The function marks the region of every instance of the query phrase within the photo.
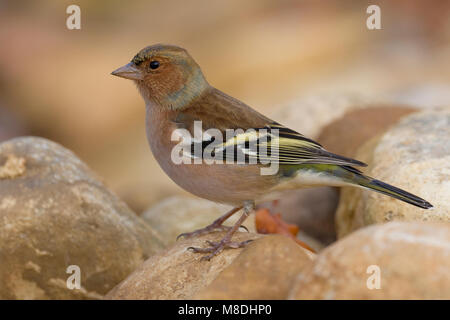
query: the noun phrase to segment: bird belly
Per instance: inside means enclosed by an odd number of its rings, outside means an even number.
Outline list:
[[[285,177],[280,179],[279,183],[269,190],[261,197],[255,200],[257,203],[279,199],[282,195],[291,190],[307,188],[319,187],[324,186],[334,186],[336,187],[352,185],[352,184],[342,180],[338,177],[325,172],[309,169],[299,169],[293,176]]]

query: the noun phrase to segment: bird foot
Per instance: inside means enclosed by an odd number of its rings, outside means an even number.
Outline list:
[[[177,236],[176,240],[178,240],[183,237],[184,238],[191,238],[193,237],[202,235],[207,234],[218,231],[228,231],[233,227],[212,224],[208,226],[194,231],[193,232],[183,233]],[[249,232],[248,228],[242,225],[239,227],[245,230],[245,231]]]
[[[202,257],[200,261],[208,261],[212,258],[217,255],[221,252],[226,248],[230,248],[235,249],[244,247],[253,240],[252,239],[240,242],[237,242],[231,241],[227,239],[224,239],[218,242],[211,241],[207,240],[206,242],[210,246],[206,248],[193,247],[189,247],[186,249],[191,250],[195,253],[210,253],[210,254]]]

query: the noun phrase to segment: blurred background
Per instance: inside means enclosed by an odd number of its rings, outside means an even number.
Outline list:
[[[128,62],[144,46],[161,42],[184,46],[201,66],[209,82],[223,91],[242,100],[262,112],[273,116],[287,105],[294,105],[301,117],[308,117],[308,113],[302,113],[303,103],[312,97],[352,95],[370,97],[388,97],[392,101],[400,104],[428,106],[450,104],[450,1],[378,1],[208,0],[170,1],[164,0],[142,1],[42,1],[0,1],[0,142],[16,136],[35,135],[53,140],[72,150],[103,178],[104,182],[138,213],[166,196],[183,193],[159,168],[147,145],[144,128],[144,104],[132,82],[111,76],[110,72]],[[67,30],[66,25],[66,7],[75,3],[81,7],[81,30]],[[366,26],[367,8],[372,3],[381,7],[381,30],[368,30]],[[296,128],[306,134],[316,133],[312,128]]]

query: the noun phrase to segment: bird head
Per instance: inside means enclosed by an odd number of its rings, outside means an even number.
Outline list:
[[[133,80],[136,84],[142,96],[147,103],[151,103],[160,107],[174,110],[185,107],[196,98],[202,95],[209,86],[199,66],[185,49],[176,46],[159,44],[150,46],[144,48],[137,53],[129,63],[112,72],[113,75]]]

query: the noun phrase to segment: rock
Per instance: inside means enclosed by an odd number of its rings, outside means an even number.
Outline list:
[[[27,137],[13,139],[0,144],[0,299],[73,299],[100,298],[148,258],[162,248],[161,241],[157,234],[101,183],[93,172],[70,151],[57,144],[42,138]],[[79,266],[81,272],[80,279],[81,289],[67,289],[66,282],[70,275],[65,270],[71,265]]]
[[[270,117],[278,122],[311,138],[316,139],[324,127],[335,120],[340,118],[347,112],[354,110],[368,107],[377,102],[373,96],[330,94],[328,95],[310,96],[299,99],[295,99],[287,104],[280,106]]]
[[[399,121],[404,116],[417,111],[417,109],[404,106],[390,106],[381,104],[371,106],[361,109],[351,110],[347,112],[341,117],[330,123],[323,128],[317,140],[329,151],[348,157],[354,157],[356,151],[361,145],[375,136],[383,132],[392,125]]]
[[[450,224],[407,222],[392,222],[386,224],[367,227],[355,232],[325,249],[317,256],[314,262],[306,266],[300,273],[289,295],[289,299],[450,299],[450,279],[447,274],[450,266]]]
[[[358,228],[372,224],[390,221],[425,221],[448,222],[450,218],[450,178],[450,123],[450,109],[441,109],[433,111],[426,111],[410,115],[403,119],[379,138],[375,137],[360,148],[356,157],[369,164],[367,174],[400,188],[404,189],[425,199],[435,206],[431,209],[424,210],[395,199],[371,191],[355,188],[342,188],[340,201],[336,218],[338,237],[341,237]]]
[[[175,243],[177,236],[182,233],[189,232],[205,227],[211,223],[216,219],[231,209],[230,206],[223,205],[199,198],[193,198],[186,196],[172,196],[163,200],[143,213],[141,216],[153,229],[157,230],[163,239],[165,244],[168,245]],[[255,225],[254,215],[252,214],[246,220],[243,225],[251,232],[256,232]],[[224,223],[224,225],[233,225],[243,212],[237,212]]]
[[[447,106],[450,100],[450,86],[447,81],[447,83],[423,83],[410,86],[404,87],[391,93],[389,96],[390,101],[394,101],[398,103],[405,104],[412,106],[418,107],[422,109],[427,108],[443,107]]]
[[[200,261],[203,254],[194,253],[187,250],[190,246],[199,247],[205,247],[205,240],[220,241],[226,233],[222,232],[215,232],[213,233],[188,239],[180,240],[163,252],[151,257],[139,268],[106,295],[106,299],[137,299],[141,300],[154,299],[189,299],[201,289],[209,285],[217,276],[224,269],[238,256],[243,249],[231,249],[225,250],[219,255],[208,261]],[[237,232],[233,237],[233,241],[244,241],[250,239],[256,239],[262,236],[256,234],[244,232]]]
[[[270,235],[262,238],[250,243],[234,261],[216,277],[208,287],[204,288],[193,297],[195,299],[246,299],[257,300],[282,299],[286,299],[288,293],[294,279],[303,268],[312,261],[315,255],[304,249],[287,237],[280,235]]]
[[[0,179],[12,179],[25,173],[26,167],[25,168],[26,159],[22,157],[17,157],[13,154],[10,154],[6,156],[6,160],[4,164],[0,167]]]
[[[191,246],[205,246],[205,240],[219,241],[224,236],[225,232],[217,232],[195,238],[187,239],[178,242],[164,252],[150,258],[137,270],[110,292],[105,298],[112,299],[256,299],[284,299],[294,277],[315,255],[302,248],[290,239],[280,235],[263,236],[251,233],[239,232],[232,239],[236,241],[244,241],[250,239],[257,239],[244,248],[236,249],[227,249],[209,261],[199,261],[204,254],[192,253],[186,249]]]

